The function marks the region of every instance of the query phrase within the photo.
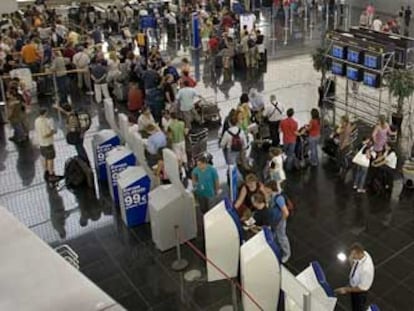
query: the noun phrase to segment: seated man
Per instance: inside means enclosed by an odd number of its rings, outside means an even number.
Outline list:
[[[159,127],[154,124],[151,124],[146,127],[146,131],[149,135],[146,144],[146,150],[148,165],[151,167],[157,164],[160,154],[163,148],[167,147],[167,139],[164,133]]]

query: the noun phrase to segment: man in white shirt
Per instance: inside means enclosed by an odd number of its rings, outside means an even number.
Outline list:
[[[280,122],[284,116],[284,107],[276,99],[276,95],[271,95],[270,102],[266,103],[264,107],[263,116],[267,119],[269,128],[270,136],[272,140],[272,146],[280,146],[280,137],[279,128]]]
[[[351,269],[349,277],[349,286],[339,288],[334,291],[338,294],[351,294],[352,311],[366,311],[367,294],[373,283],[375,271],[374,264],[370,255],[364,250],[363,246],[358,243],[356,243],[351,246],[349,259],[351,264]]]
[[[382,23],[381,19],[377,16],[374,20],[372,24],[372,28],[374,31],[378,31],[378,32],[382,30],[383,23]]]
[[[54,160],[56,155],[54,145],[54,135],[56,132],[51,125],[50,121],[47,116],[48,116],[48,112],[46,108],[41,108],[39,117],[35,119],[34,127],[37,137],[40,148],[40,153],[44,159],[44,171],[45,169],[44,177],[45,181],[50,182],[55,182],[62,178],[57,176],[56,177],[54,170]]]
[[[189,81],[183,81],[184,86],[178,92],[176,98],[178,106],[178,109],[184,122],[185,122],[186,128],[191,129],[192,123],[195,118],[194,103],[195,99],[200,96],[194,88],[189,86]]]
[[[88,95],[92,95],[91,88],[90,71],[89,69],[90,59],[89,55],[85,52],[83,47],[81,45],[79,48],[78,46],[78,51],[73,57],[73,63],[76,67],[77,70],[81,70],[84,72],[78,72],[78,86],[80,90],[82,90],[83,84],[84,82],[86,86],[88,91],[86,94]]]
[[[228,165],[236,165],[239,158],[243,153],[247,147],[247,140],[246,135],[242,129],[238,125],[237,115],[233,115],[230,121],[230,127],[224,132],[220,142],[220,146],[223,150],[225,155],[226,161]]]

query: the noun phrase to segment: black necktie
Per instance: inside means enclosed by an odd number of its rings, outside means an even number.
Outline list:
[[[356,271],[359,263],[359,261],[357,261],[354,265],[352,270],[351,277],[351,278],[354,277]]]

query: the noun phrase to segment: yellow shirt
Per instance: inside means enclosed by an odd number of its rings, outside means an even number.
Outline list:
[[[39,60],[39,56],[38,54],[37,47],[34,43],[30,43],[25,45],[24,45],[21,51],[21,55],[24,62],[24,63],[28,64],[32,64]]]

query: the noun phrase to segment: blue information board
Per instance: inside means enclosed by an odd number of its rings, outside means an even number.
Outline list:
[[[122,218],[125,224],[129,227],[140,225],[146,223],[146,219],[148,207],[148,202],[149,200],[148,195],[150,191],[151,183],[150,179],[142,168],[131,167],[121,173],[119,183],[120,201]]]
[[[136,159],[133,153],[125,148],[121,150],[114,150],[109,153],[106,159],[107,163],[108,185],[110,189],[110,192],[115,204],[117,205],[119,204],[118,185],[117,181],[120,173],[125,170],[128,166],[132,166],[136,164]]]
[[[107,181],[106,160],[106,154],[115,147],[120,145],[120,139],[113,130],[103,130],[95,135],[93,139],[94,150],[95,167],[97,171],[98,180],[103,181]]]
[[[195,49],[196,49],[200,48],[201,44],[200,31],[200,24],[199,15],[197,12],[193,12],[192,15],[192,39],[193,39],[192,43],[192,47]]]

